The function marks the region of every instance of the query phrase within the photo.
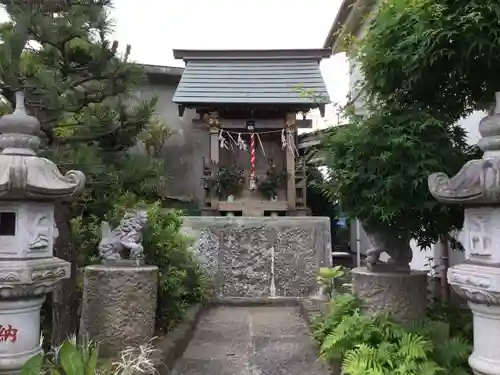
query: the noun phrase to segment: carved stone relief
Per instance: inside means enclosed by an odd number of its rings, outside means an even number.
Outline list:
[[[26,244],[28,253],[38,254],[49,251],[51,252],[53,244],[54,238],[56,234],[54,230],[55,223],[52,205],[41,205],[37,207],[26,207],[26,216],[25,223],[27,231],[25,243]]]
[[[477,264],[464,263],[453,267],[448,270],[448,280],[453,289],[461,296],[469,301],[479,304],[500,304],[500,285],[499,281],[500,275],[500,270],[496,267]]]
[[[20,281],[19,275],[15,272],[8,272],[6,273],[0,273],[0,282],[11,282]]]
[[[63,278],[66,276],[66,272],[65,268],[59,268],[44,270],[36,270],[32,272],[31,277],[32,281],[38,281],[52,279],[58,279]]]
[[[30,237],[28,246],[30,250],[37,251],[44,250],[48,248],[50,244],[51,238],[50,228],[54,225],[48,217],[46,213],[37,213],[33,221],[33,226],[30,233]]]
[[[488,258],[492,257],[492,251],[498,244],[500,236],[500,217],[498,213],[490,208],[468,208],[465,213],[464,230],[466,234],[465,243],[467,255],[476,258]]]
[[[449,281],[452,283],[471,285],[472,286],[487,289],[489,288],[491,284],[491,280],[488,278],[472,276],[462,275],[456,274],[452,274]]]
[[[54,286],[60,279],[56,279],[42,283],[26,284],[0,284],[0,298],[26,297],[29,296],[39,296],[51,292]]]
[[[457,294],[464,298],[473,303],[492,305],[496,305],[500,304],[500,293],[491,291],[482,290],[471,287],[456,285],[454,285],[453,288]]]

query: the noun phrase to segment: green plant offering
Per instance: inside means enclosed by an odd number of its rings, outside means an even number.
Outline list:
[[[238,167],[225,167],[219,166],[213,171],[212,175],[202,178],[203,183],[205,188],[209,190],[213,190],[221,197],[226,197],[230,195],[239,195],[243,189],[245,182],[245,175],[243,169]]]
[[[282,187],[286,182],[289,176],[288,172],[284,169],[278,169],[270,160],[270,165],[266,173],[266,177],[262,179],[257,179],[256,183],[258,191],[265,197],[269,199],[276,197],[278,189]]]

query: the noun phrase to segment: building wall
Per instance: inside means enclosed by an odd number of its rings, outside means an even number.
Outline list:
[[[430,271],[437,268],[440,263],[440,246],[434,245],[429,249],[424,250],[419,247],[414,240],[411,244],[413,251],[413,259],[410,265],[413,269]],[[354,61],[350,60],[349,87],[349,96],[356,99],[353,104],[359,114],[364,111],[363,98],[357,95],[362,84],[363,77],[360,68]],[[467,132],[469,144],[477,144],[480,138],[478,129],[479,121],[487,114],[482,111],[476,111],[458,122]],[[352,251],[356,251],[359,246],[361,254],[365,254],[370,245],[367,237],[362,228],[357,232],[354,220],[351,226],[351,247]],[[451,266],[464,261],[464,254],[459,252],[452,251],[449,256],[449,262]],[[367,21],[360,29],[357,38],[362,38],[366,33],[370,18]],[[458,240],[462,238],[463,234],[459,233]]]
[[[168,190],[168,195],[173,198],[185,201],[201,201],[203,194],[203,188],[201,182],[201,178],[203,171],[203,157],[209,158],[209,135],[207,129],[202,125],[193,123],[193,119],[198,117],[194,110],[186,110],[183,117],[179,117],[177,105],[172,100],[178,82],[164,82],[160,83],[148,82],[138,88],[138,96],[147,99],[158,96],[157,114],[173,132],[165,147],[163,156],[166,160],[167,169],[166,174],[169,179]]]

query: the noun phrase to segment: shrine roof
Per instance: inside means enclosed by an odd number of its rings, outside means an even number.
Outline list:
[[[252,105],[265,104],[277,104],[294,105],[310,108],[320,107],[331,102],[319,66],[320,61],[332,55],[330,49],[295,49],[293,50],[174,50],[174,58],[183,59],[186,64],[182,77],[173,98],[173,102],[186,107],[196,107],[204,105],[237,104],[248,104]],[[304,91],[311,95],[303,95]]]

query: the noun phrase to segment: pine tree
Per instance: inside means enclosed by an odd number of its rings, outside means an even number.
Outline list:
[[[61,169],[80,169],[87,175],[87,190],[76,202],[56,204],[56,218],[59,234],[55,247],[55,255],[72,263],[72,278],[64,282],[52,293],[52,344],[57,344],[78,329],[77,315],[78,299],[76,278],[77,274],[77,250],[72,238],[71,219],[77,215],[90,222],[103,218],[116,202],[116,195],[125,192],[152,198],[157,197],[164,186],[157,176],[162,175],[162,163],[152,157],[124,153],[137,142],[138,134],[146,143],[164,140],[168,133],[163,125],[153,118],[156,100],[142,101],[130,93],[143,78],[140,66],[128,62],[130,45],[120,57],[117,42],[109,40],[112,22],[108,14],[112,5],[111,0],[0,0],[1,4],[11,19],[0,26],[0,86],[4,98],[12,109],[14,103],[14,91],[21,89],[26,93],[28,111],[41,121],[43,133],[39,136],[46,141],[48,156],[58,163]],[[152,132],[162,133],[165,137],[151,136]],[[149,149],[159,149],[158,143]]]

